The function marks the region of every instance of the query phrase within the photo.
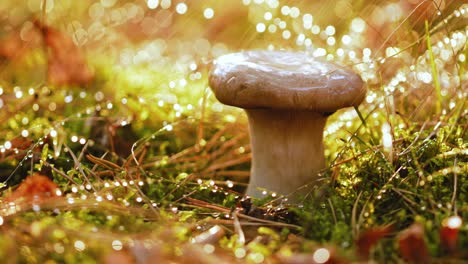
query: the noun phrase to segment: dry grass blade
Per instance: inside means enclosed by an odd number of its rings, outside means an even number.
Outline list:
[[[104,201],[97,203],[94,201],[83,200],[79,198],[71,198],[73,197],[66,198],[61,196],[51,197],[32,201],[19,201],[14,211],[7,211],[7,213],[2,215],[13,219],[17,215],[24,212],[32,210],[38,206],[43,211],[59,209],[62,210],[72,210],[86,208],[98,210],[107,210],[119,214],[126,214],[143,217],[147,220],[152,221],[158,220],[158,214],[155,214],[141,208],[130,207],[126,207],[116,203]]]
[[[212,172],[217,170],[222,169],[233,166],[242,164],[250,161],[251,159],[251,154],[247,154],[235,159],[220,163],[215,161],[214,164],[207,168],[202,171],[203,172]]]
[[[236,212],[233,212],[233,219],[234,231],[238,236],[237,243],[241,244],[239,245],[244,245],[246,241],[245,235],[243,230],[242,228],[242,224],[239,220]]]
[[[48,167],[53,171],[59,175],[69,180],[69,182],[70,182],[78,186],[79,184],[72,178],[62,171],[56,168],[51,164],[46,161],[44,161],[44,165]]]
[[[221,238],[225,236],[226,233],[222,226],[216,225],[214,226],[208,230],[191,238],[191,242],[201,244],[216,244]]]
[[[232,123],[234,124],[229,124],[224,127],[215,133],[206,144],[205,147],[206,150],[210,150],[214,148],[219,142],[223,142],[220,139],[226,132],[230,130],[235,129],[235,134],[237,135],[233,138],[234,142],[241,138],[246,136],[246,133],[242,133],[236,129],[234,128],[238,128],[239,124],[237,123]],[[230,143],[226,143],[224,144],[228,144]]]
[[[180,1],[96,1],[0,0],[0,75],[0,187],[3,192],[0,205],[0,259],[11,263],[88,262],[138,264],[155,263],[289,263],[414,262],[462,262],[468,258],[463,230],[467,213],[468,169],[466,92],[468,88],[466,24],[468,5],[459,0],[356,1],[346,0],[320,1],[228,1],[206,0]],[[311,60],[325,60],[351,68],[365,83],[367,93],[358,108],[339,111],[328,117],[323,139],[326,164],[315,179],[284,196],[266,189],[256,199],[242,195],[250,176],[251,149],[245,112],[224,105],[208,87],[221,55],[263,48],[270,50],[293,50],[307,53]],[[34,173],[46,174],[51,180],[19,188]],[[329,72],[321,80],[333,86],[335,72]],[[298,94],[304,93],[304,82],[297,87],[288,87]],[[257,94],[250,99],[261,102],[270,98]],[[228,82],[235,84],[242,79],[233,77]],[[247,94],[251,85],[245,85],[242,92]],[[41,194],[55,191],[56,197]]]
[[[197,206],[203,208],[214,210],[223,213],[227,214],[231,214],[231,209],[214,204],[213,204],[203,201],[191,198],[188,198],[187,200],[189,204]],[[248,220],[259,223],[266,224],[273,226],[283,227],[287,227],[299,230],[302,228],[296,225],[295,225],[267,220],[249,216],[244,214],[238,214],[238,217],[243,219]]]
[[[360,192],[356,198],[355,202],[352,209],[351,224],[351,225],[353,232],[353,237],[355,240],[358,236],[359,232],[359,227],[357,223],[357,212],[360,198],[362,194],[362,192]]]
[[[217,156],[221,155],[225,154],[227,149],[233,147],[238,147],[239,145],[240,140],[241,140],[247,137],[247,134],[245,133],[240,133],[231,139],[223,143],[220,148],[215,151],[211,152],[214,157],[219,157]],[[250,146],[247,148],[250,149]]]
[[[217,170],[217,171],[208,172],[204,172],[199,174],[198,175],[204,178],[226,177],[238,178],[242,178],[244,179],[250,177],[250,171],[245,171],[229,170],[221,171]]]
[[[110,170],[124,171],[123,170],[123,168],[112,162],[98,157],[94,156],[91,154],[87,154],[86,157],[88,160],[94,163]]]

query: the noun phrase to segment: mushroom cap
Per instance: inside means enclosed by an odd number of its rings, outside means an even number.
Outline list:
[[[311,57],[305,53],[301,52],[275,51],[248,51],[223,55],[215,60],[209,78],[209,83],[217,99],[222,103],[247,109],[260,108],[307,110],[322,112],[333,112],[341,108],[359,105],[364,99],[366,92],[362,79],[352,71],[336,64]]]

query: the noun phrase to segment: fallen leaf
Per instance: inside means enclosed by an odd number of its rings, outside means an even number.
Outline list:
[[[5,36],[0,39],[0,58],[4,58],[10,60],[12,60],[20,58],[28,51],[39,46],[41,37],[37,29],[31,26],[31,27],[23,29],[18,29],[9,33]]]
[[[366,259],[368,258],[371,250],[379,241],[390,233],[392,229],[392,226],[388,225],[389,226],[383,226],[377,227],[367,230],[359,235],[358,239],[356,241],[357,253],[361,258]]]
[[[463,221],[462,221],[461,217],[457,216],[452,216],[443,220],[442,225],[442,227],[440,231],[440,241],[441,245],[448,253],[452,254],[456,252],[457,248],[458,233]]]
[[[10,141],[11,145],[12,145],[11,149],[25,150],[29,149],[34,142],[33,140],[20,136],[22,137],[16,137],[11,140]]]
[[[42,32],[45,44],[49,48],[48,67],[48,74],[47,78],[49,83],[57,85],[71,85],[69,84],[82,85],[87,84],[93,80],[94,75],[87,65],[84,54],[81,49],[76,46],[71,37],[64,33],[59,31],[36,20],[34,23]]]
[[[411,263],[429,263],[430,257],[424,238],[424,229],[422,225],[418,223],[415,223],[400,233],[398,239],[399,248],[401,256],[407,261]]]
[[[1,46],[0,44],[0,57],[2,57],[10,60],[19,55],[19,51],[22,50],[24,44],[23,43],[18,34],[13,33],[5,37],[0,40],[2,44]]]
[[[58,188],[57,185],[46,176],[42,175],[36,173],[32,175],[27,177],[18,187],[15,191],[13,191],[10,195],[6,197],[5,201],[9,202],[14,201],[20,199],[30,200],[30,199],[55,197],[57,196],[56,192]]]

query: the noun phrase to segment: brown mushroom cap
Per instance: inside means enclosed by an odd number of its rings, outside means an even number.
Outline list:
[[[364,99],[366,90],[360,77],[352,71],[330,62],[319,60],[301,52],[273,51],[249,51],[237,53],[227,54],[216,59],[210,74],[209,83],[217,99],[222,103],[247,109],[261,108],[307,110],[321,112],[333,112],[341,108],[359,105]]]

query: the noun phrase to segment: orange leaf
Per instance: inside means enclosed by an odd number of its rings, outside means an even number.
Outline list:
[[[455,253],[457,248],[457,242],[459,229],[460,229],[462,225],[462,221],[461,217],[457,216],[452,216],[443,220],[442,224],[442,228],[441,228],[439,233],[440,237],[440,242],[443,248],[449,253]]]
[[[388,235],[391,231],[392,230],[392,226],[388,225],[389,226],[382,226],[373,228],[365,231],[366,232],[361,233],[359,237],[356,241],[357,250],[357,254],[362,258],[367,259],[369,255],[372,248],[373,247],[384,237]]]
[[[84,54],[81,49],[76,46],[71,37],[53,28],[43,24],[39,21],[35,20],[35,25],[42,30],[45,44],[49,48],[48,69],[48,82],[57,85],[68,85],[72,84],[81,85],[91,82],[94,77],[94,75],[87,65]]]
[[[13,31],[0,39],[0,58],[4,58],[9,60],[18,59],[22,57],[26,52],[33,48],[38,47],[41,38],[40,34],[36,28],[30,28],[21,32],[21,34],[19,30]]]
[[[26,150],[27,149],[34,143],[33,141],[27,138],[20,136],[22,137],[16,137],[11,140],[12,149]]]
[[[34,174],[29,176],[21,183],[17,189],[6,198],[6,201],[11,202],[9,201],[14,201],[21,198],[28,200],[38,197],[39,198],[44,198],[53,197],[57,196],[56,191],[58,189],[57,185],[53,182],[46,176],[38,174]]]
[[[13,33],[5,37],[0,40],[2,44],[0,46],[0,57],[5,57],[3,58],[11,59],[18,55],[19,51],[22,50],[24,44],[18,34]]]
[[[429,263],[430,256],[424,239],[424,229],[422,225],[418,223],[414,223],[409,227],[401,232],[398,239],[399,248],[401,256],[407,261],[411,263]]]
[[[32,146],[33,142],[33,141],[23,137],[17,137],[10,140],[11,146],[11,148],[7,150],[3,153],[0,156],[3,157],[13,157],[17,159],[23,159],[26,154],[26,150]]]

